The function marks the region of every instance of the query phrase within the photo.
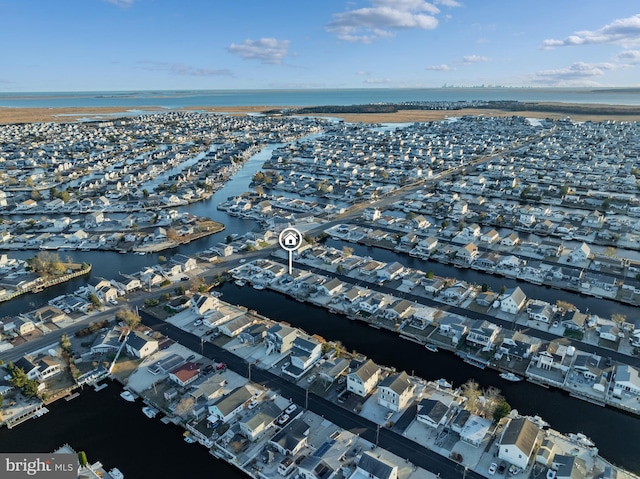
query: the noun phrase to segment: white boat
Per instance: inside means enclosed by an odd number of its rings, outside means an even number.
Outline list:
[[[146,406],[142,408],[142,410],[145,415],[150,418],[154,418],[157,414],[159,412],[158,410],[154,408],[149,406]]]
[[[129,391],[125,390],[120,394],[121,398],[122,398],[129,402],[135,402],[136,397],[135,396],[134,394]]]
[[[452,388],[452,383],[449,382],[443,378],[442,378],[437,381],[437,384],[439,388],[450,389]]]
[[[431,344],[426,344],[425,347],[428,351],[436,353],[438,351],[437,347]]]
[[[112,468],[112,469],[108,471],[109,475],[114,479],[124,479],[124,475],[123,474],[120,470],[116,468]]]
[[[253,287],[254,289],[259,290],[264,290],[265,288],[265,286],[260,284],[254,284]]]
[[[196,442],[191,435],[187,432],[184,436],[184,441],[191,444]]]
[[[234,283],[238,286],[241,287],[245,286],[246,283],[244,281],[240,280],[236,280]]]
[[[522,377],[518,376],[511,372],[504,372],[499,375],[502,379],[503,379],[514,382],[522,381],[523,379]]]

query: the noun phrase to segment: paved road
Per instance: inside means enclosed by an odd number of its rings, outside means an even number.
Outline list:
[[[378,445],[417,465],[434,473],[445,479],[458,479],[462,473],[461,466],[388,429],[379,428]],[[373,443],[376,441],[377,424],[310,392],[308,399],[308,409],[341,427],[354,433]],[[267,370],[251,368],[251,381],[261,384],[296,402],[299,406],[304,406],[306,390]],[[195,351],[201,351],[201,338],[141,311],[142,320],[144,324],[168,336],[179,343]],[[206,357],[225,362],[230,369],[246,378],[249,374],[249,364],[243,359],[209,342],[205,342],[203,352]],[[466,476],[473,479],[482,479],[481,475],[469,470]]]

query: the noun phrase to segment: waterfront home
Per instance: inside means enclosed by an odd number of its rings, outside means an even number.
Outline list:
[[[431,293],[432,295],[436,294],[444,288],[445,284],[442,278],[435,278],[437,277],[431,278],[423,277],[420,281],[421,286],[424,288],[427,293]]]
[[[518,331],[503,331],[503,338],[498,350],[500,354],[506,354],[509,359],[515,358],[518,359],[527,359],[540,348],[541,341],[539,339],[528,336]]]
[[[112,285],[119,290],[124,294],[127,294],[141,288],[141,281],[137,278],[121,274],[119,274],[111,280]]]
[[[388,264],[382,268],[376,270],[376,276],[378,281],[385,281],[392,280],[398,277],[405,270],[404,266],[397,262],[393,262]]]
[[[251,441],[255,441],[258,437],[272,426],[276,418],[281,414],[282,410],[272,401],[263,401],[256,409],[253,414],[244,415],[239,421],[238,424],[240,432]]]
[[[624,392],[638,396],[640,396],[640,374],[638,369],[626,364],[618,363],[616,367],[614,379],[615,380],[613,394],[618,397],[622,397],[622,392]]]
[[[58,374],[63,371],[62,365],[59,359],[55,358],[50,355],[45,355],[37,359],[38,373],[38,378],[43,381],[44,381]]]
[[[194,314],[202,318],[210,311],[214,311],[219,305],[219,301],[214,297],[210,295],[206,294],[195,293],[189,301],[189,307]]]
[[[318,287],[318,291],[322,294],[326,296],[334,296],[344,289],[347,285],[338,279],[334,277],[333,279],[323,284]]]
[[[481,306],[488,307],[492,305],[496,300],[499,294],[489,291],[485,291],[487,292],[482,292],[478,293],[475,299],[476,303]]]
[[[617,342],[619,338],[620,330],[616,324],[611,323],[609,324],[603,324],[599,326],[599,331],[598,333],[600,338],[609,341]]]
[[[344,465],[345,454],[354,444],[357,441],[358,437],[348,431],[340,430],[333,433],[312,453],[304,458],[298,465],[297,473],[300,475],[300,479],[326,479],[338,476]]]
[[[232,338],[237,336],[245,329],[254,323],[256,319],[255,317],[244,314],[242,314],[218,326],[218,330],[223,334],[227,336]]]
[[[438,240],[434,237],[428,237],[421,240],[416,244],[415,248],[412,249],[410,253],[411,256],[429,256],[430,253],[435,250],[438,245]]]
[[[121,339],[121,332],[119,327],[114,327],[98,334],[93,343],[90,350],[92,354],[115,353],[119,348],[121,344],[120,337]]]
[[[498,326],[485,320],[470,320],[468,331],[466,338],[467,343],[472,343],[473,345],[481,347],[483,350],[487,351],[491,349],[495,340],[496,340],[499,332]]]
[[[218,419],[226,423],[227,423],[243,410],[244,406],[249,400],[253,398],[253,393],[245,386],[241,386],[216,401],[213,405],[209,406],[209,411],[208,422],[215,423]]]
[[[526,469],[532,454],[538,442],[538,437],[540,430],[535,424],[526,418],[522,417],[518,417],[511,420],[504,430],[500,438],[499,443],[498,457],[522,469]]]
[[[378,396],[377,400],[378,404],[391,410],[397,412],[404,409],[414,397],[415,385],[404,371],[396,374],[389,375],[378,384]]]
[[[604,393],[607,382],[607,378],[613,371],[613,367],[610,358],[604,358],[593,353],[583,353],[579,352],[576,356],[572,368],[575,373],[581,376],[592,384],[592,389]]]
[[[267,349],[267,355],[274,351],[281,354],[289,352],[293,347],[293,343],[297,337],[297,329],[281,324],[275,324],[266,330],[265,344]]]
[[[585,479],[587,476],[587,469],[585,461],[582,459],[573,455],[564,455],[556,454],[552,460],[552,469],[556,471],[556,479]]]
[[[491,230],[487,232],[480,235],[480,241],[483,242],[491,244],[496,243],[500,240],[499,234],[495,229],[491,229]]]
[[[319,365],[320,371],[320,377],[329,384],[333,382],[349,368],[349,361],[343,358],[336,358],[329,359],[323,362]]]
[[[39,379],[40,369],[39,371],[39,366],[24,356],[14,362],[15,367],[22,369],[27,376],[28,379],[33,380]]]
[[[452,344],[457,345],[462,338],[468,331],[468,327],[464,319],[456,316],[447,316],[438,320],[439,326],[438,332],[442,335],[451,338]]]
[[[459,432],[460,437],[462,441],[475,447],[479,447],[488,433],[492,425],[491,421],[476,415],[470,414]]]
[[[180,266],[181,268],[181,272],[187,272],[192,270],[196,268],[197,264],[196,260],[187,256],[181,254],[177,254],[172,257],[171,262]]]
[[[500,241],[500,244],[503,246],[511,247],[515,246],[520,243],[520,239],[519,238],[515,233],[511,233]]]
[[[198,379],[200,370],[199,365],[190,361],[189,361],[177,366],[169,371],[168,374],[169,379],[174,382],[183,387],[185,387],[192,383]]]
[[[583,275],[581,282],[581,287],[587,289],[594,287],[600,288],[611,292],[617,289],[618,285],[617,279],[613,276],[588,272]]]
[[[30,313],[30,316],[36,321],[41,323],[50,322],[57,322],[62,321],[66,318],[66,314],[63,311],[56,307],[51,305],[46,305],[35,310]]]
[[[585,329],[588,317],[588,315],[580,312],[580,311],[576,309],[571,311],[566,311],[562,314],[560,322],[561,325],[566,328],[577,331],[582,331]]]
[[[317,340],[310,336],[304,337],[300,335],[293,341],[290,358],[291,362],[290,367],[284,371],[295,377],[299,377],[311,368],[322,356],[322,344]]]
[[[564,249],[563,243],[553,240],[546,239],[541,241],[538,248],[538,253],[545,256],[559,257]]]
[[[587,244],[583,242],[583,243],[571,252],[568,259],[571,262],[580,263],[590,258],[591,253],[591,249]]]
[[[386,302],[385,296],[380,293],[373,293],[358,303],[358,308],[362,311],[369,314],[373,314],[377,312]]]
[[[550,304],[544,301],[538,300],[531,300],[527,305],[526,310],[529,316],[529,319],[546,323],[550,323],[555,314],[554,307]]]
[[[357,468],[350,477],[350,479],[398,479],[398,466],[390,462],[383,458],[374,455],[367,451],[362,453],[362,454],[358,462]]]
[[[225,378],[220,374],[214,374],[214,375],[199,382],[194,384],[189,392],[189,396],[193,398],[195,402],[205,402],[214,400],[221,395],[227,382]]]
[[[446,423],[450,409],[446,404],[437,399],[423,398],[418,404],[416,417],[417,421],[430,427],[435,428]]]
[[[258,322],[260,323],[255,323],[246,328],[238,335],[241,342],[252,345],[256,345],[262,343],[265,337],[267,329],[268,329],[266,324],[262,322]]]
[[[548,438],[544,438],[536,454],[535,458],[535,462],[545,467],[549,467],[551,465],[551,461],[556,453],[556,446],[554,441]]]
[[[125,347],[128,354],[137,358],[143,359],[152,354],[158,350],[158,341],[138,331],[131,331],[127,337]]]
[[[542,343],[537,352],[532,359],[532,363],[538,368],[549,371],[554,370],[558,370],[563,373],[568,371],[573,361],[575,352],[575,347],[562,344],[557,340],[546,343]]]
[[[36,330],[36,326],[34,322],[29,319],[25,317],[19,317],[13,321],[14,327],[14,331],[18,334],[22,336],[30,333]]]
[[[347,390],[361,397],[366,397],[371,393],[378,383],[381,373],[381,368],[369,359],[358,366],[347,375]]]
[[[473,243],[469,243],[459,249],[456,254],[456,258],[457,262],[461,262],[465,264],[470,264],[474,262],[478,258],[479,254],[479,250],[477,246]]]
[[[394,321],[405,319],[411,315],[412,310],[415,303],[409,301],[404,299],[398,299],[393,303],[389,305],[385,308],[384,315],[385,318]]]
[[[307,445],[310,428],[310,426],[301,419],[295,419],[285,426],[275,435],[270,439],[269,444],[275,448],[279,452],[284,455],[295,456],[301,449]]]
[[[502,295],[500,301],[500,307],[501,311],[506,312],[512,314],[517,314],[525,307],[527,300],[525,293],[519,287],[515,287],[506,290]]]

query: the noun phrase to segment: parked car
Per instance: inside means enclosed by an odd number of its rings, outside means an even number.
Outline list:
[[[283,414],[277,421],[278,424],[281,425],[285,424],[289,419],[291,417],[287,414]]]
[[[509,475],[514,476],[520,473],[521,471],[522,470],[518,467],[512,464],[508,469]]]
[[[498,468],[498,465],[495,463],[491,463],[488,470],[488,474],[490,475],[494,475],[496,472]]]
[[[297,409],[297,405],[292,403],[285,409],[285,413],[288,414],[290,414]]]
[[[310,375],[307,379],[307,383],[312,383],[316,378],[316,376],[317,375],[314,374]]]
[[[203,321],[200,319],[196,320],[193,324],[195,325],[193,326],[198,326],[202,325]]]
[[[222,362],[220,363],[218,363],[216,367],[216,370],[220,370],[228,368],[227,367],[226,363]]]
[[[505,472],[506,468],[506,464],[505,462],[501,462],[498,467],[497,471],[499,474],[503,474]]]
[[[252,409],[258,406],[259,402],[260,401],[254,400],[250,402],[248,406],[248,409]]]

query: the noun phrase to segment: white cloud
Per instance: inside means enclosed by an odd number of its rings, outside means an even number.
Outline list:
[[[216,69],[200,68],[180,63],[161,62],[149,61],[142,61],[138,62],[142,69],[153,71],[165,71],[176,75],[189,76],[209,77],[216,76],[234,76],[230,70],[226,69]]]
[[[433,16],[441,11],[433,4],[420,0],[370,0],[372,7],[366,7],[334,14],[333,19],[326,27],[327,31],[333,33],[340,39],[346,41],[368,43],[378,39],[393,36],[395,30],[408,29],[422,29],[429,30],[438,27],[438,20]]]
[[[595,63],[577,62],[567,67],[540,71],[535,73],[531,78],[532,82],[540,84],[561,86],[580,85],[590,85],[594,84],[590,79],[603,76],[606,71],[614,70],[619,67],[612,63]]]
[[[490,61],[490,58],[484,56],[474,55],[468,55],[463,57],[462,62],[466,64],[479,63],[486,62]]]
[[[597,30],[587,30],[575,32],[563,40],[551,39],[543,41],[543,49],[551,49],[563,46],[571,46],[591,44],[619,44],[625,46],[636,45],[640,45],[640,13],[630,17],[617,19]]]
[[[368,76],[372,73],[368,71],[358,71],[357,70],[356,75],[361,76]]]
[[[242,58],[247,60],[258,60],[266,64],[281,64],[283,60],[287,55],[290,41],[286,40],[278,40],[274,38],[262,38],[258,40],[252,40],[248,39],[239,44],[232,43],[228,48],[228,52],[239,55]]]
[[[103,0],[106,2],[117,6],[123,8],[127,8],[131,7],[135,0]]]
[[[627,50],[621,52],[616,56],[616,60],[625,62],[633,64],[636,63],[640,63],[640,51],[636,50]]]
[[[439,65],[435,65],[426,67],[427,70],[434,71],[453,71],[456,69],[455,68],[447,64],[441,64]]]
[[[434,4],[438,5],[442,5],[448,7],[460,7],[463,5],[462,4],[455,0],[434,0]]]

